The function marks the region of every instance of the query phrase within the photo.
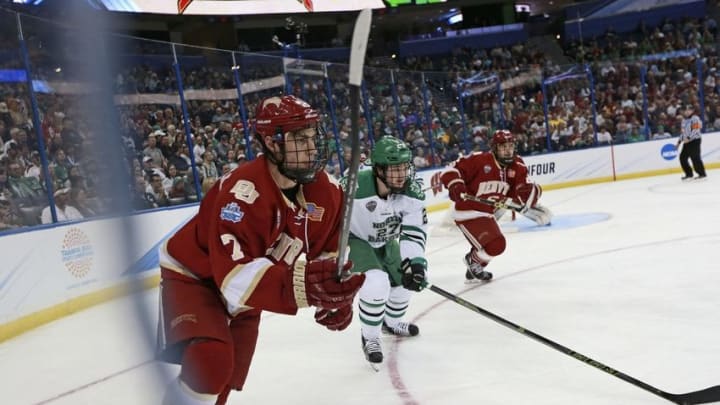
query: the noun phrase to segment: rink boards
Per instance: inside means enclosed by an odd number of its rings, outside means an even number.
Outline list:
[[[158,280],[157,263],[157,248],[162,241],[196,212],[197,205],[152,211],[127,218],[129,227],[118,218],[100,219],[29,229],[0,236],[0,256],[3,260],[0,276],[0,342],[58,318],[127,293],[129,289],[155,286]],[[674,138],[631,144],[609,146],[528,157],[524,158],[533,180],[543,185],[545,190],[593,183],[664,174],[680,172]],[[720,167],[720,133],[703,134],[702,152],[707,169]],[[435,195],[427,192],[427,205],[431,212],[449,207],[447,191]],[[419,172],[426,188],[430,185],[430,178],[438,169]],[[123,235],[121,229],[132,229],[132,235]]]

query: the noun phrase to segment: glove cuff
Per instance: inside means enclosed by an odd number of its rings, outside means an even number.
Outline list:
[[[448,182],[447,187],[448,190],[454,186],[454,185],[461,184],[464,186],[465,184],[464,180],[461,178],[456,178]]]
[[[293,289],[293,293],[296,305],[299,308],[309,307],[309,305],[306,293],[305,274],[305,262],[298,259],[293,267],[292,279]]]
[[[424,268],[427,268],[427,261],[425,258],[421,257],[417,257],[410,260],[410,262],[411,265],[420,265]]]
[[[449,189],[451,185],[454,181],[458,180],[462,181],[462,177],[457,169],[451,168],[442,173],[439,178],[441,182],[445,185],[446,189]]]

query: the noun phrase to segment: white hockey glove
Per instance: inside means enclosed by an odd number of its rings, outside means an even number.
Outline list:
[[[534,207],[530,207],[521,212],[523,216],[530,219],[540,226],[550,225],[553,216],[552,212],[547,208],[537,203]]]

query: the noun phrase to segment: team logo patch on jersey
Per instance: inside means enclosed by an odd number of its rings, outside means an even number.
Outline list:
[[[490,173],[492,169],[493,168],[489,165],[485,165],[483,169],[485,173],[486,174]]]
[[[244,212],[240,208],[237,203],[231,202],[222,208],[220,215],[221,220],[229,221],[235,223],[240,222],[244,216]]]
[[[308,218],[312,221],[321,222],[324,214],[325,209],[322,207],[320,207],[313,203],[307,203],[306,209],[308,214]]]
[[[370,202],[366,203],[366,207],[370,212],[374,212],[377,206],[377,202],[375,201],[368,201]]]
[[[511,169],[507,171],[507,174],[509,178],[514,178],[515,176],[515,171]]]

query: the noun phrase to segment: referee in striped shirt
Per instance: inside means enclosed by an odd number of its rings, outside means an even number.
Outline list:
[[[689,104],[685,107],[684,114],[684,118],[681,124],[681,134],[676,146],[676,150],[682,143],[683,146],[679,156],[681,167],[685,175],[680,179],[687,181],[693,179],[693,167],[698,176],[697,180],[706,179],[706,173],[704,165],[701,158],[701,138],[702,122],[697,114],[694,114],[694,106]],[[688,159],[692,161],[692,169],[689,163]]]

